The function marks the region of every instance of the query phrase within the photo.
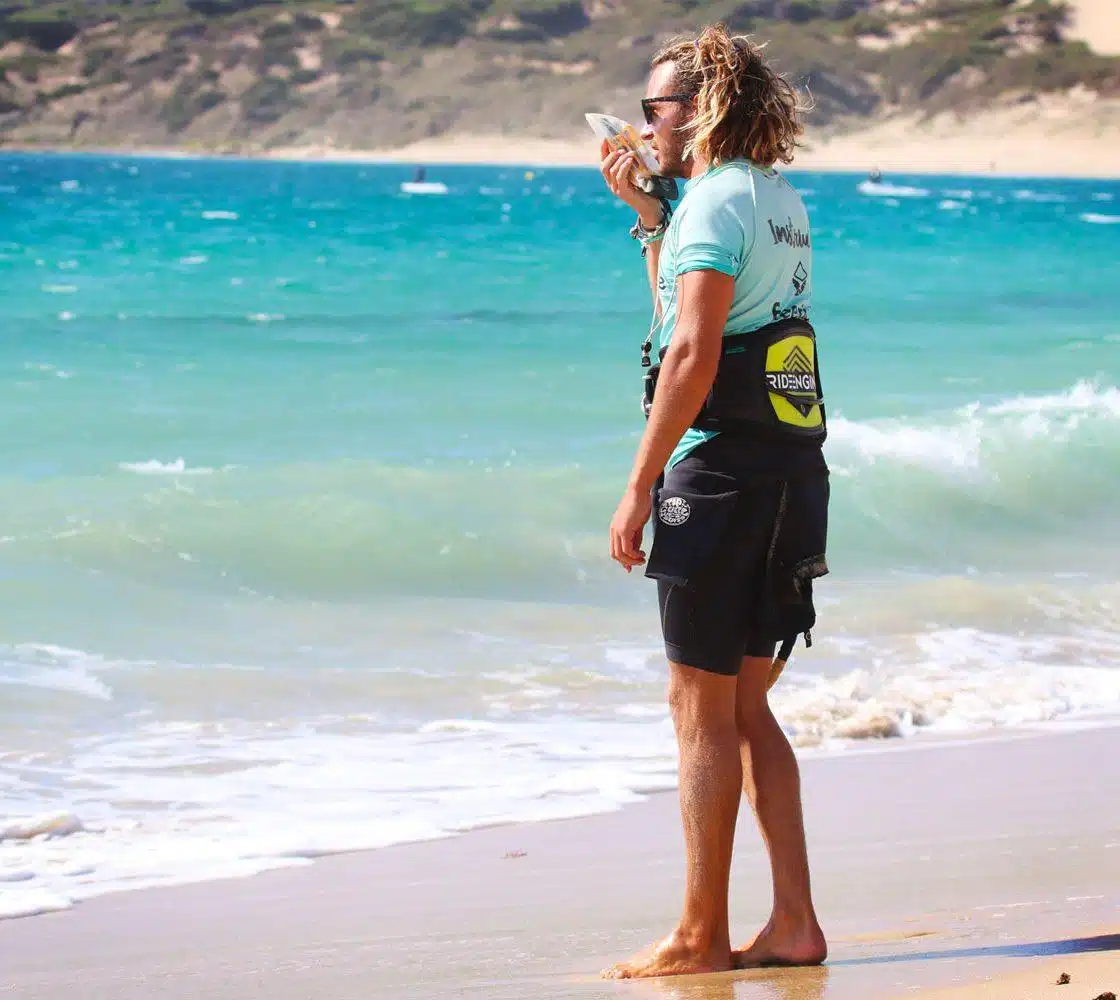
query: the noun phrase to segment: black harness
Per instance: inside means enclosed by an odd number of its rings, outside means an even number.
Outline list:
[[[767,430],[804,439],[824,441],[827,431],[814,328],[806,319],[793,318],[780,320],[748,333],[724,336],[716,378],[692,426],[704,430],[755,434]],[[644,378],[643,411],[648,418],[654,397],[660,369],[667,348],[660,349],[658,365],[651,365],[652,342],[648,339],[642,346],[642,364],[649,369]]]

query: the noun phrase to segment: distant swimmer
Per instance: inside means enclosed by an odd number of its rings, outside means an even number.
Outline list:
[[[869,175],[869,180],[873,183],[881,183],[882,179],[882,174],[878,167],[872,169]]]
[[[440,195],[448,193],[447,185],[439,181],[426,181],[426,167],[420,166],[415,169],[412,181],[403,181],[399,187],[402,192],[411,195],[415,194],[422,195]]]

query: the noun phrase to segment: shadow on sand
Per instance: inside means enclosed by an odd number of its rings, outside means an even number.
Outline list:
[[[1014,957],[1047,957],[1116,950],[1120,950],[1120,934],[1107,934],[1099,936],[1017,944],[909,952],[844,959],[830,961],[828,966],[837,967],[950,959]]]
[[[904,952],[855,958],[830,960],[825,966],[813,968],[756,969],[702,976],[687,976],[627,981],[632,996],[642,996],[664,1000],[823,1000],[827,993],[830,969],[897,963],[914,963],[975,958],[1037,958],[1120,950],[1120,933],[1096,936],[1005,945]]]

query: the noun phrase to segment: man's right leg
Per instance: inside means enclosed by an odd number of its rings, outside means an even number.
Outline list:
[[[730,970],[732,960],[728,923],[728,891],[736,822],[741,798],[741,766],[734,709],[737,678],[733,673],[722,675],[671,662],[669,700],[679,747],[679,790],[686,856],[685,902],[676,930],[661,942],[627,962],[616,965],[605,974],[610,978],[639,978]]]
[[[736,720],[739,736],[744,790],[755,812],[770,857],[773,882],[773,909],[769,922],[750,945],[733,955],[737,968],[771,964],[817,965],[826,959],[827,946],[812,904],[808,861],[801,802],[799,769],[791,745],[770,709],[766,695],[772,664],[771,657],[744,657],[736,686]]]

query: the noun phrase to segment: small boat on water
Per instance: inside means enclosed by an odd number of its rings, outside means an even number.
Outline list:
[[[400,189],[402,193],[413,194],[434,194],[441,195],[449,193],[446,184],[436,181],[427,181],[426,176],[426,171],[425,167],[418,167],[412,181],[401,182]]]

